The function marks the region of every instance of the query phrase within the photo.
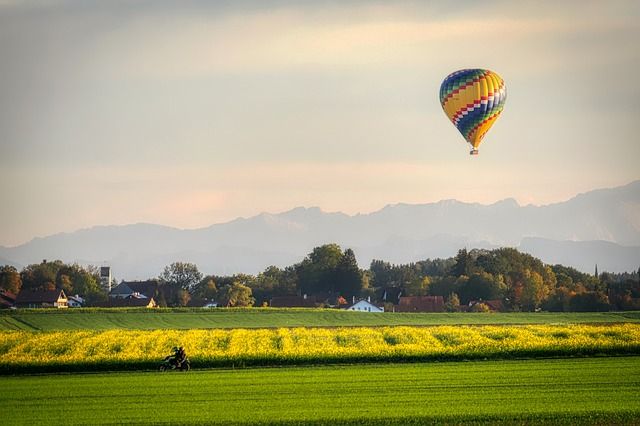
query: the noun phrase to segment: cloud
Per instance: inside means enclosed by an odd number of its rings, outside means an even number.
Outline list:
[[[603,22],[596,16],[573,16],[570,24],[567,16],[537,16],[526,18],[489,13],[482,16],[440,19],[436,17],[411,17],[411,9],[395,19],[378,15],[349,21],[318,19],[302,10],[286,8],[238,16],[234,15],[213,16],[181,15],[169,19],[165,16],[142,17],[117,30],[105,34],[95,41],[102,53],[94,65],[117,75],[128,75],[135,78],[174,78],[199,76],[214,73],[254,73],[304,68],[319,69],[341,69],[366,65],[391,68],[432,65],[436,62],[483,63],[499,62],[499,55],[519,56],[519,69],[534,65],[557,69],[562,58],[557,50],[540,48],[555,39],[577,34],[601,38],[604,34],[638,30],[636,20],[624,18]]]

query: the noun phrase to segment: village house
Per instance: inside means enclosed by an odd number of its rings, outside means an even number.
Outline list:
[[[26,290],[22,290],[18,295],[15,302],[15,306],[18,308],[68,308],[68,300],[63,290],[62,289],[48,290],[32,290],[28,289]]]
[[[10,292],[3,289],[0,289],[0,309],[7,309],[14,308],[15,306],[16,295]]]
[[[121,282],[121,283],[114,287],[109,294],[110,299],[111,298],[118,299],[122,299],[131,296],[134,292],[127,284],[126,286],[125,282]]]
[[[393,308],[397,312],[444,312],[445,308],[444,298],[441,296],[401,296],[399,299],[399,303]]]
[[[83,307],[85,303],[85,299],[77,294],[72,296],[68,296],[68,307],[73,308],[78,308]]]
[[[105,303],[100,304],[99,307],[118,308],[131,308],[135,307],[154,308],[158,306],[154,298],[140,297],[131,296],[124,298],[111,298]]]
[[[376,291],[376,295],[377,299],[382,301],[383,303],[387,303],[398,304],[399,299],[402,295],[402,289],[398,287],[387,287],[385,288],[381,288]]]
[[[366,300],[360,300],[349,306],[344,309],[346,310],[362,312],[372,312],[377,313],[384,312],[384,307],[381,307],[374,305],[370,302],[370,297]]]
[[[124,299],[129,297],[144,298],[150,298],[155,297],[160,283],[156,280],[147,280],[145,281],[123,281],[112,289],[109,295],[110,298],[115,299]]]

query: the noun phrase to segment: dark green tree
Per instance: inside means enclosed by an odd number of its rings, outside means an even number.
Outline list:
[[[46,260],[39,264],[33,264],[29,265],[22,270],[20,274],[22,283],[24,289],[35,290],[55,289],[59,272],[62,267],[65,266],[63,262],[59,260],[52,262],[47,262]]]
[[[216,300],[218,293],[218,288],[215,281],[214,277],[210,276],[206,276],[197,285],[193,292],[193,296],[201,299],[212,300]]]
[[[5,265],[0,268],[0,288],[17,295],[22,287],[22,281],[20,275],[15,267],[9,265]]]
[[[465,304],[473,300],[486,300],[501,299],[505,296],[506,286],[502,280],[501,276],[495,277],[487,272],[483,272],[479,273],[473,273],[465,283],[459,287],[458,293],[461,301]]]
[[[334,292],[347,298],[359,295],[362,289],[363,282],[362,277],[362,273],[359,268],[354,253],[352,249],[346,249],[335,269],[333,275],[334,279],[333,290]]]
[[[296,272],[299,279],[299,289],[302,294],[310,294],[328,292],[333,294],[336,292],[335,281],[335,272],[343,257],[341,248],[336,244],[328,244],[316,248],[300,263],[296,267]]]
[[[191,290],[202,280],[203,276],[199,271],[196,265],[192,263],[180,262],[175,262],[170,265],[166,266],[159,278],[162,282],[176,290],[181,289],[189,291]]]
[[[429,287],[429,293],[430,295],[446,297],[451,294],[459,291],[461,285],[466,280],[462,279],[460,281],[457,277],[451,276],[440,278],[434,278],[431,283]]]
[[[379,288],[384,288],[393,286],[398,283],[393,283],[392,270],[392,265],[388,262],[383,261],[374,259],[371,263],[369,270],[371,274],[371,282],[372,286]]]
[[[427,276],[422,277],[424,278],[417,278],[405,284],[404,289],[404,296],[426,296],[429,292],[429,287],[431,283],[431,279]]]
[[[220,292],[219,297],[219,301],[223,306],[230,307],[246,307],[253,306],[255,300],[253,297],[251,288],[238,282],[235,282],[231,285],[223,288]]]
[[[467,251],[465,247],[464,249],[459,250],[455,258],[455,263],[452,268],[450,274],[456,277],[463,276],[461,275],[469,276],[473,269],[473,259]]]

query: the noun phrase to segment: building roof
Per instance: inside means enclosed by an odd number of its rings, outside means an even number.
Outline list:
[[[500,311],[503,309],[503,305],[502,300],[498,299],[492,299],[490,300],[476,300],[470,301],[468,306],[471,307],[477,304],[482,303],[488,306],[490,310],[495,311]]]
[[[13,293],[3,289],[0,289],[0,300],[4,300],[9,302],[14,303],[16,299],[16,295]]]
[[[385,288],[381,288],[376,291],[376,297],[378,300],[382,300],[386,302],[393,303],[398,303],[399,298],[402,294],[402,289],[398,287],[387,287]]]
[[[28,289],[26,290],[22,290],[18,295],[15,301],[16,304],[26,304],[49,303],[53,303],[57,302],[60,298],[65,299],[67,298],[62,289],[48,290],[32,290]]]
[[[440,312],[444,310],[444,298],[441,296],[400,296],[396,310],[399,312]]]
[[[142,298],[144,299],[129,297],[127,298],[114,298],[110,299],[105,303],[99,305],[102,307],[156,307],[157,305],[153,297],[149,298]]]
[[[10,308],[14,306],[16,298],[16,295],[3,289],[0,289],[0,308]]]
[[[134,293],[134,292],[125,282],[121,282],[121,283],[117,285],[110,291],[110,295],[122,295],[120,294],[128,295]]]
[[[81,306],[85,304],[85,299],[82,297],[78,295],[72,295],[74,296],[69,296],[67,297],[68,301],[68,305],[70,306],[75,305],[73,306],[77,305]]]
[[[139,293],[145,295],[149,297],[155,296],[159,285],[159,280],[146,280],[144,281],[124,281],[120,284],[125,284],[135,293]]]
[[[361,306],[375,308],[384,311],[384,307],[380,306],[378,306],[364,299],[363,299],[345,307],[341,307],[340,309],[349,309],[356,306]]]
[[[135,292],[128,296],[128,298],[144,299],[148,299],[150,298],[146,295],[141,293]]]

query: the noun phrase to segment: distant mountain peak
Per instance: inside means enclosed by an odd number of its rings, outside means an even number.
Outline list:
[[[303,215],[316,214],[314,215],[322,214],[323,212],[320,207],[315,206],[309,207],[299,206],[278,214],[279,216],[288,217],[298,217]]]
[[[203,228],[186,230],[146,223],[117,226],[100,226],[39,238],[15,247],[0,247],[0,260],[26,266],[47,259],[97,264],[110,263],[117,278],[157,276],[167,264],[178,260],[195,262],[204,273],[256,273],[270,265],[287,266],[301,260],[315,246],[334,242],[354,249],[361,266],[366,266],[374,258],[400,263],[454,255],[459,248],[517,246],[523,243],[549,262],[557,260],[568,244],[556,245],[542,239],[553,241],[579,241],[606,240],[617,246],[640,246],[640,180],[621,187],[587,192],[564,202],[540,206],[530,205],[523,207],[512,197],[491,204],[469,203],[451,199],[421,204],[397,203],[369,213],[352,215],[339,212],[326,212],[316,206],[295,208],[279,213],[263,213],[247,218],[241,218]],[[606,265],[607,252],[620,253],[603,244],[583,244],[582,259],[567,258],[567,265],[583,265],[598,257],[598,265]],[[617,269],[627,265],[608,263]],[[637,269],[637,258],[629,268]],[[535,241],[524,237],[537,237]]]
[[[490,206],[509,207],[517,208],[520,207],[520,206],[516,199],[512,198],[507,198],[502,200],[501,200],[494,203]]]

